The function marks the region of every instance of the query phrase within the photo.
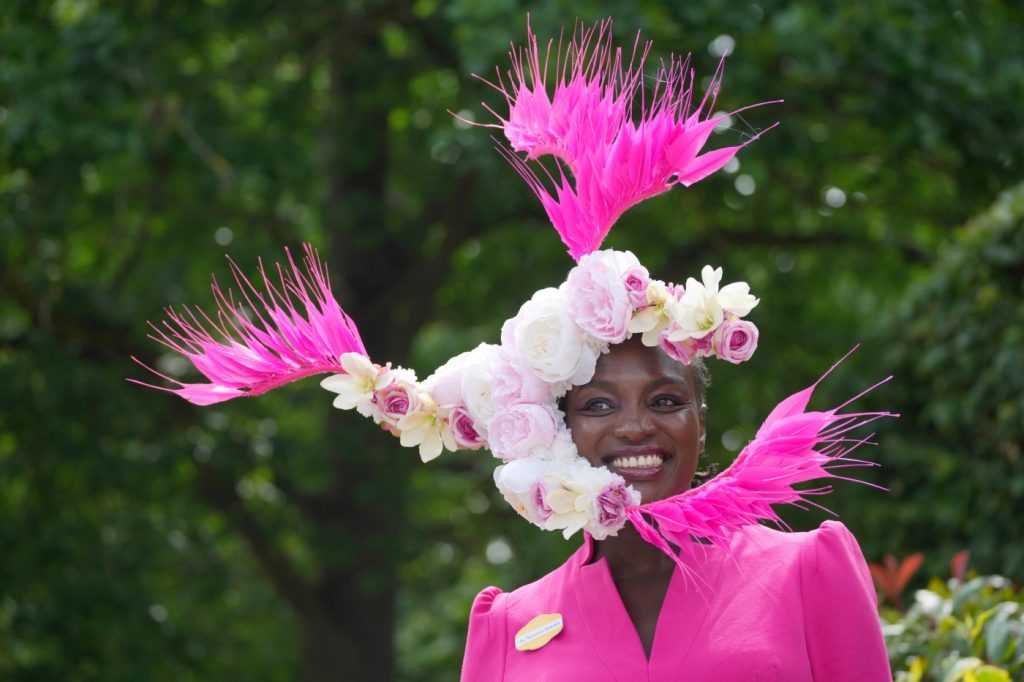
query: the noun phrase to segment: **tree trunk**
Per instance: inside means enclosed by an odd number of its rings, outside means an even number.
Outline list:
[[[317,531],[328,545],[315,584],[316,610],[301,615],[302,656],[305,682],[352,680],[383,682],[393,680],[396,567],[401,558],[405,492],[413,453],[399,450],[390,437],[365,424],[354,425],[351,414],[331,413],[327,426],[328,442],[338,450],[332,454],[333,484],[323,497],[323,515],[316,520]],[[321,148],[327,180],[323,215],[329,242],[327,258],[343,305],[356,321],[373,360],[402,360],[408,350],[410,338],[394,339],[392,313],[381,301],[402,293],[388,290],[387,263],[376,261],[373,254],[391,254],[399,249],[386,244],[387,204],[385,194],[389,158],[387,119],[392,105],[388,71],[394,71],[372,26],[354,22],[338,27],[328,57],[331,99],[322,125]]]
[[[346,598],[347,608],[326,608],[326,613],[311,615],[301,620],[301,651],[304,682],[340,682],[344,680],[357,680],[361,682],[389,682],[394,679],[393,633],[394,629],[394,592],[369,597],[352,586],[350,580],[339,580],[333,587]]]

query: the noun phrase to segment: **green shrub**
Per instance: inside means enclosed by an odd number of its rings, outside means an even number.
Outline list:
[[[934,577],[926,589],[916,591],[912,604],[905,614],[888,607],[882,607],[883,631],[896,682],[1008,682],[1024,678],[1024,591],[1018,590],[1005,578],[998,576],[980,576],[963,582],[952,580],[946,583]]]

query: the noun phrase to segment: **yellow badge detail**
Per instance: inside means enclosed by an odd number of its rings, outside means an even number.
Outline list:
[[[517,633],[515,639],[516,649],[520,651],[529,651],[539,649],[547,644],[563,630],[563,619],[561,614],[555,613],[553,614],[543,614],[532,619],[521,629]]]

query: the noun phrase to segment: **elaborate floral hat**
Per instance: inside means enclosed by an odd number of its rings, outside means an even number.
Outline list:
[[[410,370],[372,362],[355,325],[333,298],[326,268],[308,244],[303,265],[278,265],[276,283],[261,266],[262,291],[230,263],[243,296],[238,304],[214,285],[218,321],[200,313],[170,311],[152,337],[189,359],[209,382],[186,384],[164,376],[178,388],[162,388],[201,406],[261,393],[313,374],[331,373],[320,385],[337,395],[333,404],[372,419],[429,462],[445,451],[486,449],[503,462],[494,473],[497,488],[519,514],[542,529],[562,531],[566,538],[581,529],[602,540],[631,522],[645,539],[677,558],[668,543],[683,547],[693,535],[720,543],[736,528],[760,520],[780,521],[772,504],[798,503],[828,489],[796,490],[794,484],[832,475],[831,467],[862,463],[845,457],[859,442],[845,439],[846,431],[885,413],[807,412],[813,386],[782,401],[731,466],[707,484],[664,500],[643,504],[638,493],[609,468],[593,466],[578,454],[557,402],[570,388],[590,382],[601,354],[636,334],[683,364],[712,356],[735,364],[749,359],[757,347],[758,329],[745,318],[758,303],[745,282],[722,285],[722,270],[705,265],[700,277],[678,285],[658,280],[628,251],[598,250],[613,224],[628,207],[679,185],[690,186],[724,166],[744,145],[703,151],[713,130],[728,114],[712,115],[723,72],[721,62],[699,102],[695,98],[695,77],[688,58],[661,62],[647,87],[643,70],[651,43],[636,42],[628,63],[612,42],[611,21],[580,29],[555,60],[553,90],[548,87],[550,43],[542,61],[535,35],[528,29],[526,48],[511,50],[511,70],[490,84],[506,98],[507,116],[491,110],[509,145],[498,147],[534,191],[576,264],[559,287],[540,289],[502,326],[500,344],[483,344],[453,358],[422,381]],[[534,171],[543,155],[556,157],[559,176]]]

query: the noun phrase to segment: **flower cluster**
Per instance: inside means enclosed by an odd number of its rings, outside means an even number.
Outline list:
[[[748,359],[757,347],[757,327],[742,319],[758,302],[744,282],[720,287],[722,269],[703,268],[701,282],[691,278],[682,286],[654,280],[631,252],[604,250],[584,255],[560,287],[539,290],[501,329],[501,345],[483,344],[448,361],[421,383],[410,370],[376,365],[359,353],[347,353],[340,358],[345,373],[326,378],[321,386],[338,394],[333,405],[342,409],[355,409],[399,437],[403,446],[418,446],[423,461],[434,459],[444,450],[474,450],[485,446],[505,463],[495,471],[495,481],[503,496],[521,515],[544,530],[561,530],[566,537],[582,528],[599,539],[616,534],[626,521],[626,508],[640,504],[640,495],[605,467],[593,467],[578,454],[557,402],[571,387],[590,382],[598,359],[611,346],[639,333],[647,346],[659,346],[670,356],[688,365],[697,357],[718,357],[734,364]]]

